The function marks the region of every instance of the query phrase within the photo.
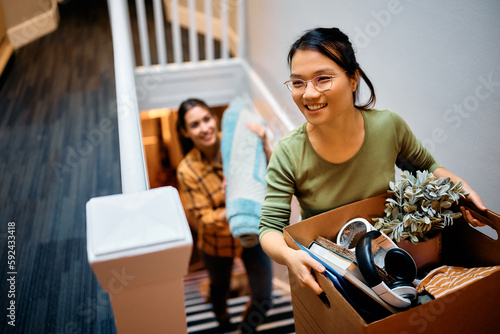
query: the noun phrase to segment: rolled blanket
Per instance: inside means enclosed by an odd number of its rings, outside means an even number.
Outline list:
[[[262,118],[255,112],[251,103],[246,101],[239,97],[232,101],[222,117],[222,131],[221,150],[223,165],[223,170],[227,181],[226,190],[226,213],[233,236],[247,241],[250,234],[256,241],[262,205],[266,192],[265,174],[267,166],[266,157],[261,139],[253,132],[247,128],[247,123],[258,123],[265,124]]]

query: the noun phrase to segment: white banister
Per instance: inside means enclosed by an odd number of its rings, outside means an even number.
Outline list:
[[[225,105],[235,97],[242,94],[249,95],[253,103],[268,115],[266,120],[276,134],[284,134],[283,128],[291,130],[293,126],[263,82],[244,59],[244,22],[245,0],[237,0],[239,12],[231,14],[237,14],[237,37],[228,26],[228,12],[234,8],[230,0],[222,0],[220,8],[214,7],[214,0],[205,0],[205,18],[201,12],[196,13],[195,0],[189,0],[189,9],[177,0],[153,0],[154,18],[159,65],[152,65],[148,35],[147,25],[154,23],[147,20],[144,8],[152,1],[136,0],[142,61],[142,66],[135,66],[133,41],[128,10],[128,0],[107,0],[111,25],[114,59],[122,194],[91,199],[87,204],[87,256],[94,272],[103,289],[110,294],[117,333],[187,333],[187,326],[183,300],[182,277],[186,272],[192,248],[191,234],[178,193],[173,187],[149,188],[147,171],[142,139],[139,111],[160,108],[176,108],[185,98],[197,96],[211,105]],[[174,64],[167,63],[167,53],[162,6],[170,10]],[[137,272],[138,278],[119,291],[111,291],[109,282],[116,279],[113,273],[124,269],[131,275]],[[183,49],[180,26],[185,27],[189,21],[191,62],[183,63]],[[206,35],[206,61],[199,61],[197,33],[195,19],[198,19],[200,31]],[[237,57],[229,59],[214,59],[214,38],[221,41],[222,58],[229,58],[229,52]],[[126,307],[131,304],[139,306],[132,309]],[[168,57],[173,52],[169,48]],[[167,266],[157,266],[163,262]]]
[[[189,43],[190,57],[190,61],[195,63],[199,61],[198,44],[196,25],[196,8],[194,0],[188,0],[189,16]]]
[[[221,23],[222,29],[221,36],[222,40],[221,47],[221,54],[223,59],[228,59],[229,54],[228,33],[228,0],[220,0],[221,14]]]
[[[171,20],[172,34],[173,42],[173,46],[174,60],[176,64],[181,64],[183,60],[182,55],[182,49],[179,18],[178,4],[178,0],[171,0],[171,14],[170,12]]]
[[[151,64],[151,60],[149,46],[149,38],[147,28],[146,14],[145,9],[144,0],[136,0],[136,9],[138,21],[138,25],[140,45],[142,61],[142,66],[149,67]]]
[[[158,59],[158,63],[161,65],[165,65],[167,62],[166,46],[165,39],[164,21],[163,18],[162,0],[153,0],[154,17],[155,25],[156,36]]]
[[[127,0],[108,0],[108,5],[110,16],[112,35],[114,59],[117,106],[121,175],[123,193],[132,193],[147,190],[149,187],[142,142],[134,74],[134,59]]]
[[[205,0],[205,16],[206,20],[205,43],[205,50],[206,56],[205,56],[207,61],[212,61],[214,58],[213,40],[212,25],[212,1],[210,0]]]

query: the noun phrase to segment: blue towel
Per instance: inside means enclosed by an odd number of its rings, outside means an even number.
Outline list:
[[[253,132],[248,129],[246,123],[258,123],[265,124],[262,118],[255,112],[251,103],[239,97],[230,103],[222,118],[222,131],[221,150],[224,174],[227,180],[226,191],[226,213],[233,236],[238,237],[245,234],[258,234],[258,228],[262,204],[266,193],[266,186],[265,177],[267,165],[266,157],[261,139]]]

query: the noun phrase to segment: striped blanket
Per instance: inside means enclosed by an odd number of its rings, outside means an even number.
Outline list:
[[[468,268],[449,266],[443,266],[433,270],[419,283],[418,290],[419,294],[425,290],[436,298],[444,296],[495,272],[500,270],[500,266]]]

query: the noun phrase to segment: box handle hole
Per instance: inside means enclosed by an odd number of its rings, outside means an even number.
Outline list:
[[[495,229],[488,225],[482,226],[472,226],[470,223],[469,225],[470,227],[483,234],[488,237],[494,241],[498,241],[498,233]]]
[[[325,292],[323,291],[321,294],[317,295],[318,297],[328,309],[331,308],[331,305]]]

